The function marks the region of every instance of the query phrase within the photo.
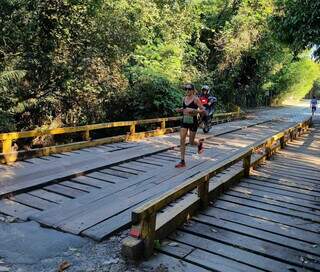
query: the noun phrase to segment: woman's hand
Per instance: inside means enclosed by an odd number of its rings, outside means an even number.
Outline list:
[[[196,110],[192,108],[185,108],[187,109],[183,109],[183,114],[186,115],[192,115],[197,114],[197,110]]]
[[[183,109],[181,108],[176,108],[175,111],[179,113],[183,112]]]

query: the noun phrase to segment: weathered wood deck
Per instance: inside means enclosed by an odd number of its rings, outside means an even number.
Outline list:
[[[265,162],[251,173],[250,177],[242,179],[240,183],[232,187],[213,202],[208,209],[202,211],[194,217],[176,232],[170,235],[162,244],[157,255],[152,257],[145,265],[153,268],[161,266],[169,271],[219,271],[223,272],[248,271],[270,271],[274,272],[293,271],[320,271],[320,120],[317,120],[310,134],[305,134],[292,142],[271,160]]]
[[[0,212],[14,216],[24,220],[34,220],[46,226],[72,233],[90,237],[96,240],[100,240],[120,229],[129,225],[131,221],[131,212],[141,204],[171,189],[204,170],[237,153],[241,149],[269,136],[306,117],[292,112],[280,120],[269,121],[278,113],[266,117],[264,113],[254,119],[238,121],[217,125],[207,137],[204,154],[200,156],[196,155],[196,150],[192,148],[187,148],[187,167],[183,169],[175,169],[174,165],[179,159],[179,137],[177,133],[159,137],[155,137],[136,142],[129,142],[107,145],[18,162],[12,166],[1,165],[0,180]],[[236,166],[232,171],[238,171]]]

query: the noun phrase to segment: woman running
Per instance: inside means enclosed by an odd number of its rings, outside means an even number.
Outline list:
[[[183,99],[183,107],[178,109],[177,108],[177,112],[183,113],[183,115],[180,132],[180,143],[181,161],[174,167],[179,168],[186,167],[185,158],[185,143],[187,134],[189,129],[189,143],[192,145],[198,145],[198,153],[202,153],[203,149],[203,139],[199,140],[199,142],[195,141],[195,138],[198,127],[198,123],[197,114],[200,113],[200,114],[205,113],[205,110],[201,103],[199,99],[195,94],[196,92],[195,88],[193,84],[187,84],[185,87],[186,95]]]

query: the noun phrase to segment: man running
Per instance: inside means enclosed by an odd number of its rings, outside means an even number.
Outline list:
[[[314,95],[310,102],[311,112],[312,110],[312,115],[313,117],[317,108],[317,100],[315,96]]]

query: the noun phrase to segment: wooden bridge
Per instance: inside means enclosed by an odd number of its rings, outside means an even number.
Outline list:
[[[147,267],[155,268],[160,265],[171,271],[316,271],[320,271],[320,174],[320,120],[315,120],[311,131],[293,138],[289,128],[272,137],[276,144],[276,139],[283,139],[265,152],[259,152],[252,157],[250,175],[248,169],[248,161],[241,164],[237,162],[248,157],[248,148],[244,148],[242,154],[238,154],[217,165],[211,166],[198,175],[172,190],[136,209],[132,215],[134,225],[131,232],[140,239],[130,237],[124,243],[124,250],[127,255],[143,254],[147,257],[152,256],[153,246],[157,248],[158,254],[146,262]],[[270,157],[272,151],[282,147],[269,161],[263,157]],[[261,147],[261,143],[255,143],[250,149]],[[137,243],[141,238],[144,243],[142,248]]]
[[[12,141],[18,137],[32,137],[49,133],[56,134],[63,130],[27,132],[22,135],[12,134],[0,135],[3,145],[2,160],[10,163],[0,165],[0,212],[25,220],[32,220],[51,228],[88,237],[99,241],[121,229],[130,227],[133,221],[132,233],[145,243],[144,253],[149,258],[158,240],[170,236],[162,245],[157,256],[150,259],[146,264],[154,267],[161,262],[175,271],[306,271],[319,271],[319,184],[319,125],[315,124],[311,134],[298,135],[306,131],[311,119],[304,108],[285,108],[265,111],[240,119],[237,114],[219,115],[212,132],[201,136],[205,138],[205,152],[199,156],[193,148],[187,148],[187,167],[183,169],[173,168],[179,158],[179,135],[176,131],[175,119],[155,119],[139,122],[110,123],[92,127],[70,128],[67,133],[81,132],[83,138],[80,142],[42,148],[37,150],[12,152]],[[129,134],[94,140],[90,130],[109,128],[118,125],[130,128]],[[280,151],[273,161],[265,161],[263,167],[251,171],[249,177],[249,170],[265,157],[269,157],[288,141],[297,136],[296,140],[289,143],[287,148]],[[161,126],[145,133],[135,126],[158,122]],[[221,195],[228,188],[245,175],[240,184]],[[171,127],[167,127],[166,122],[173,122]],[[178,227],[187,219],[183,228]],[[178,228],[176,235],[171,233]],[[200,209],[200,213],[191,218]]]

